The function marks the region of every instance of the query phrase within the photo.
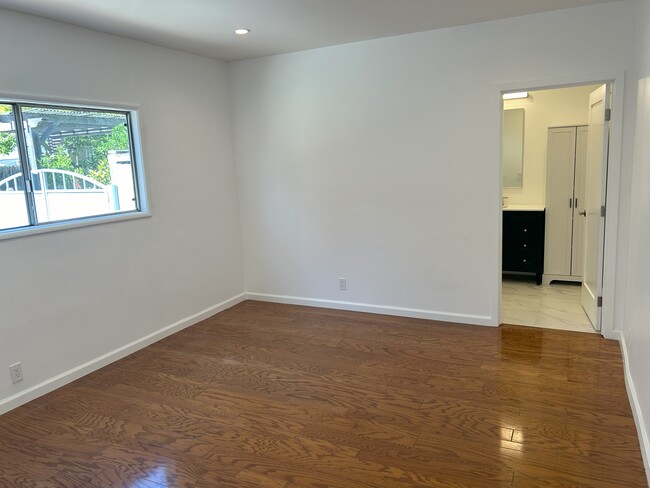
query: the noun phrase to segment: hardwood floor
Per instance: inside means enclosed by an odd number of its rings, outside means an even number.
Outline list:
[[[619,344],[591,334],[510,326],[491,328],[247,301],[0,417],[0,487],[243,487],[370,487],[551,487],[647,487],[636,431],[625,389]]]

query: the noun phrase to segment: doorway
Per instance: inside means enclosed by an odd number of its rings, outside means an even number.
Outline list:
[[[604,200],[608,177],[607,164],[609,148],[595,137],[594,120],[601,116],[593,111],[595,105],[590,98],[600,90],[608,95],[600,99],[600,110],[608,109],[612,85],[599,82],[530,90],[503,97],[502,168],[502,247],[500,299],[501,323],[597,333],[601,326],[600,310],[603,281],[599,280],[597,292],[593,277],[598,274],[602,278],[604,274],[604,219],[596,218],[593,208],[588,211],[587,188],[596,196],[602,182]],[[598,145],[604,155],[603,181],[594,181],[593,163],[587,164],[587,160],[598,160]],[[601,239],[601,247],[594,248],[595,239]],[[594,229],[594,223],[601,226],[601,235]],[[593,258],[600,251],[598,264]],[[610,329],[606,324],[604,334]]]

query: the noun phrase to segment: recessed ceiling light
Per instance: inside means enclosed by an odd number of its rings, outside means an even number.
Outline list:
[[[234,33],[238,35],[245,35],[251,32],[251,30],[246,28],[239,28],[235,30]]]

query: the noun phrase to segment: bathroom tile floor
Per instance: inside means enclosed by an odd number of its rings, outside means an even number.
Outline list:
[[[506,324],[532,326],[539,327],[592,333],[596,332],[581,305],[581,287],[579,283],[568,283],[554,282],[549,285],[543,285],[537,286],[534,281],[525,281],[517,277],[510,278],[504,276],[502,284],[502,311],[501,322]]]

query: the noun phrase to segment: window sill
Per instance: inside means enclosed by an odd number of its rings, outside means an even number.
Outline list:
[[[107,215],[91,217],[69,221],[62,221],[27,227],[3,230],[0,231],[0,241],[9,239],[65,230],[84,227],[124,221],[151,217],[151,213],[147,211],[136,211],[114,215]]]

